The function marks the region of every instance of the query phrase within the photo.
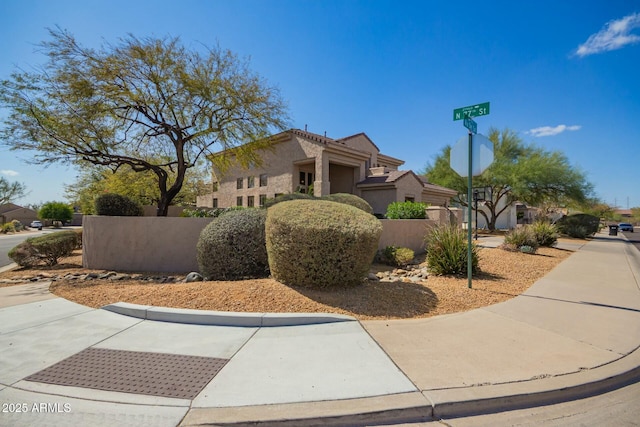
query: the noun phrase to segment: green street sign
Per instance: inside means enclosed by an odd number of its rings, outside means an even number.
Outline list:
[[[464,126],[465,127],[471,132],[474,134],[478,133],[477,132],[477,123],[470,118],[466,117],[465,117],[463,122]]]
[[[470,106],[454,109],[453,114],[453,121],[464,119],[466,117],[470,118],[479,116],[488,115],[490,111],[490,102],[485,102],[487,103],[478,104]]]

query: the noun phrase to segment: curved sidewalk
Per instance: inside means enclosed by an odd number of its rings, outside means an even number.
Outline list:
[[[365,425],[384,422],[412,422],[533,406],[596,394],[640,379],[640,253],[621,236],[598,235],[520,296],[503,303],[463,313],[424,319],[358,322],[342,316],[261,315],[206,313],[119,304],[110,311],[92,309],[52,296],[41,284],[0,288],[0,401],[24,404],[27,411],[0,413],[0,425],[161,425]],[[115,355],[136,352],[223,360],[223,367],[192,397],[174,397],[121,391],[116,388],[91,388],[36,381],[33,376],[62,361],[96,349]]]

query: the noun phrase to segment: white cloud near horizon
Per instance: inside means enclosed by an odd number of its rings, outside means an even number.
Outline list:
[[[640,35],[630,33],[634,29],[640,27],[640,13],[633,13],[622,18],[610,21],[598,32],[590,36],[587,41],[580,45],[575,52],[575,55],[582,57],[590,55],[619,49],[627,45],[640,42]]]
[[[0,170],[0,174],[13,177],[19,175],[19,172],[12,170]]]
[[[535,137],[539,137],[554,136],[566,131],[575,131],[579,130],[583,127],[579,125],[571,125],[569,126],[562,124],[554,127],[548,126],[538,127],[525,132],[527,134],[529,134]]]

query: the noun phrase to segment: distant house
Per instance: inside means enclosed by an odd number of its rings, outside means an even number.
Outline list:
[[[27,208],[11,203],[7,203],[0,206],[0,224],[8,223],[14,220],[18,220],[24,225],[28,225],[33,221],[38,219],[37,213],[34,209]]]
[[[198,197],[198,207],[262,206],[267,199],[282,194],[297,192],[310,193],[318,197],[336,193],[348,193],[363,197],[373,208],[375,213],[384,214],[388,205],[393,202],[413,201],[426,203],[437,206],[447,206],[450,199],[456,195],[456,191],[429,183],[426,179],[409,170],[397,170],[405,161],[381,153],[379,149],[365,133],[360,133],[340,139],[334,139],[298,129],[291,129],[274,136],[274,144],[271,150],[261,151],[262,165],[246,169],[236,165],[223,173],[214,166],[212,171],[213,193]],[[213,155],[233,155],[233,149]]]

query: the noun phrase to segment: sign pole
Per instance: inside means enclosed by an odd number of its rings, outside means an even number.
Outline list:
[[[472,289],[472,264],[473,266],[472,257],[472,226],[471,228],[472,220],[471,204],[472,194],[472,174],[473,170],[472,165],[472,151],[473,135],[470,130],[468,133],[468,187],[467,195],[468,215],[467,229],[468,232],[467,265],[468,289]]]

